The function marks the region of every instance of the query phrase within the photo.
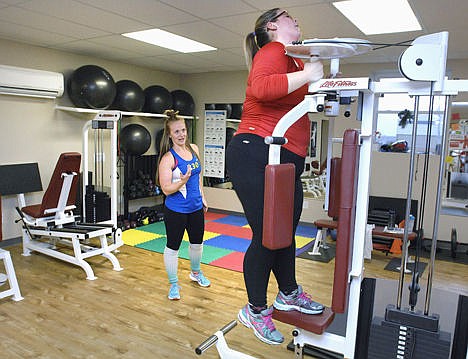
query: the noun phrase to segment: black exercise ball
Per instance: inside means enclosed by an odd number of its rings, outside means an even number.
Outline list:
[[[144,91],[145,97],[144,112],[163,114],[166,109],[172,109],[172,96],[170,92],[165,87],[158,85],[148,86]]]
[[[231,118],[231,116],[232,108],[230,104],[216,104],[215,107],[216,110],[225,110],[226,112],[226,118]]]
[[[205,104],[205,110],[215,110],[216,108],[215,109],[215,104]]]
[[[193,99],[191,95],[187,92],[183,90],[175,90],[171,92],[173,105],[173,110],[179,111],[179,115],[189,116],[193,116],[195,108],[195,104]]]
[[[233,103],[235,104],[231,104],[231,117],[229,118],[236,119],[240,119],[242,114],[243,108],[243,104],[239,103]]]
[[[123,152],[128,155],[141,155],[145,153],[149,148],[151,144],[151,137],[150,133],[144,126],[137,124],[130,124],[121,129],[120,135],[120,147]]]
[[[121,80],[116,83],[116,87],[117,91],[113,102],[111,106],[112,109],[131,112],[137,112],[142,110],[144,103],[145,99],[145,95],[142,88],[135,82],[130,80]]]
[[[117,89],[113,78],[109,72],[103,68],[95,65],[84,65],[73,72],[68,81],[67,91],[70,98],[74,105],[80,107],[96,109],[107,109],[112,103],[116,95]]]

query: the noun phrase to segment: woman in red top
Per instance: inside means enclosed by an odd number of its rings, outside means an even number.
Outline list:
[[[323,77],[323,65],[318,61],[304,64],[301,60],[287,56],[284,46],[300,39],[300,30],[295,20],[284,10],[276,8],[266,12],[259,17],[255,25],[255,31],[246,36],[245,47],[247,63],[250,70],[241,120],[238,130],[227,148],[227,168],[235,190],[242,204],[245,214],[253,233],[251,244],[245,254],[243,269],[249,303],[239,311],[238,319],[246,326],[252,328],[259,339],[269,344],[281,344],[285,338],[276,329],[272,320],[273,307],[268,307],[266,295],[270,273],[273,272],[278,284],[279,292],[273,305],[280,310],[296,310],[308,314],[320,314],[324,307],[310,298],[295,281],[295,240],[288,249],[270,250],[262,245],[264,187],[265,166],[268,162],[268,146],[264,142],[264,137],[271,135],[278,121],[290,110],[303,100],[308,90],[308,84]],[[285,135],[289,142],[281,149],[281,163],[295,163],[296,175],[294,201],[294,224],[293,237],[301,215],[303,199],[303,192],[300,177],[303,171],[307,147],[310,142],[310,123],[306,114],[289,128]]]

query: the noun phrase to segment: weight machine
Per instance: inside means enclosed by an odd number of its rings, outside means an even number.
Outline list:
[[[273,318],[296,326],[293,335],[295,358],[302,358],[306,345],[347,358],[366,358],[368,352],[370,325],[369,312],[366,324],[359,318],[369,298],[361,298],[361,289],[367,285],[363,277],[364,247],[367,222],[371,150],[375,124],[374,114],[376,110],[378,95],[386,93],[406,93],[415,97],[418,104],[420,96],[446,96],[446,109],[444,119],[445,130],[443,135],[438,177],[431,256],[424,312],[415,310],[418,289],[418,273],[414,273],[410,290],[410,309],[403,308],[401,303],[404,271],[400,272],[396,305],[388,305],[385,315],[385,326],[396,328],[396,333],[389,331],[386,346],[378,348],[384,357],[407,358],[432,358],[431,348],[418,346],[415,337],[405,336],[405,328],[412,328],[414,333],[431,338],[431,343],[447,355],[451,345],[439,335],[438,315],[429,313],[438,229],[438,222],[446,146],[447,112],[451,96],[468,91],[468,80],[448,80],[445,76],[448,41],[448,32],[418,37],[402,54],[399,61],[399,70],[407,79],[394,82],[377,82],[366,77],[323,79],[309,85],[309,95],[279,121],[268,143],[270,144],[269,164],[279,164],[280,145],[285,143],[284,135],[289,127],[307,112],[322,112],[328,104],[325,99],[332,93],[333,102],[341,98],[359,98],[358,109],[361,122],[357,173],[356,200],[352,205],[356,210],[349,238],[352,244],[349,255],[349,266],[339,269],[338,275],[345,275],[345,288],[338,288],[340,294],[346,294],[345,313],[345,332],[335,333],[326,331],[334,319],[334,311],[327,307],[322,315],[304,315],[294,311],[286,312],[274,311]],[[288,55],[305,59],[314,58],[331,58],[332,74],[338,72],[338,58],[364,52],[370,49],[371,44],[362,40],[350,39],[321,40],[304,40],[286,47]],[[407,202],[405,223],[409,222],[414,165],[415,125],[410,156],[410,177],[408,181]],[[459,331],[455,335],[453,352],[467,353],[466,333]],[[406,264],[409,228],[405,225],[402,249],[401,268]],[[457,327],[466,327],[467,318],[460,313],[467,308],[459,305],[457,319]],[[335,284],[342,285],[342,281],[337,281],[337,267],[335,267],[335,277],[333,300],[335,300]],[[230,358],[221,351],[226,348],[218,347],[221,358]],[[417,108],[415,104],[415,122],[417,123]],[[419,356],[413,356],[414,350],[419,351]],[[278,205],[274,210],[285,210]],[[218,338],[224,334],[218,331]],[[272,219],[270,226],[276,224]]]
[[[22,220],[23,255],[28,256],[34,251],[74,264],[82,268],[86,274],[86,279],[93,280],[97,278],[89,263],[85,259],[90,257],[100,255],[108,259],[112,264],[114,270],[119,271],[123,269],[113,252],[123,245],[121,229],[117,227],[117,125],[121,115],[118,111],[99,112],[94,119],[87,122],[83,128],[83,159],[80,153],[73,152],[63,153],[59,158],[47,189],[40,204],[26,206],[24,194],[18,194],[18,205],[17,210]],[[90,129],[111,131],[111,215],[108,221],[98,223],[87,221],[85,195],[88,184],[88,175],[83,175],[83,198],[82,207],[83,214],[81,220],[74,215],[75,203],[78,187],[78,177],[81,162],[83,162],[83,173],[88,174],[88,133]],[[68,253],[63,247],[71,247],[73,254]],[[95,152],[95,164],[98,156]],[[102,146],[97,149],[102,151]]]

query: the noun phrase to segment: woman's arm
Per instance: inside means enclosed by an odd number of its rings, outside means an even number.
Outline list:
[[[319,61],[314,61],[312,62],[308,62],[304,64],[304,69],[300,71],[288,73],[287,75],[288,81],[288,94],[307,84],[320,80],[324,76],[323,69],[323,64]]]
[[[308,62],[302,66],[302,62],[298,61],[292,62],[290,57],[285,54],[284,44],[276,43],[270,43],[259,51],[255,57],[249,78],[249,83],[248,90],[252,96],[256,97],[259,101],[273,101],[283,97],[297,90],[308,83],[316,81],[323,77],[323,64],[319,61]]]

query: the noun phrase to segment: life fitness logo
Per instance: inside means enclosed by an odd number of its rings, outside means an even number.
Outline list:
[[[335,80],[328,80],[324,82],[319,88],[326,88],[345,87],[356,87],[357,85],[357,81],[336,80]]]

